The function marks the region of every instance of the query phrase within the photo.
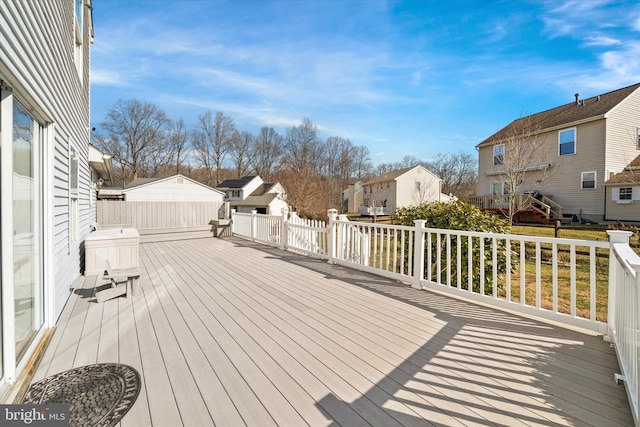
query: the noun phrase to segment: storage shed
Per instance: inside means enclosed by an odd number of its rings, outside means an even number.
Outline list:
[[[140,178],[133,181],[129,184],[125,186],[122,192],[126,201],[196,201],[201,202],[205,201],[214,202],[224,202],[224,193],[220,191],[179,174],[165,178]]]

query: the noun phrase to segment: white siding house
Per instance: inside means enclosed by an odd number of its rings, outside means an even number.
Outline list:
[[[249,213],[254,210],[261,214],[280,215],[284,209],[290,209],[286,200],[286,192],[280,183],[265,183],[260,176],[246,176],[239,179],[231,179],[221,182],[216,188],[225,193],[225,201],[229,202],[231,209],[235,209],[238,212]]]
[[[218,202],[222,203],[226,194],[182,175],[178,174],[170,177],[159,179],[148,179],[142,178],[134,181],[125,187],[122,192],[126,201],[187,201],[210,202]]]
[[[40,342],[58,318],[82,269],[82,243],[95,219],[94,182],[100,176],[92,172],[88,162],[89,142],[89,48],[93,38],[91,0],[0,1],[0,179],[2,183],[0,217],[1,253],[1,285],[0,400],[10,396],[11,384],[22,381],[21,373],[26,372]]]

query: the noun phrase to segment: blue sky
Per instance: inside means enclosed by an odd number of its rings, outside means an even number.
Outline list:
[[[474,152],[475,145],[517,117],[572,102],[576,92],[585,98],[640,82],[640,2],[595,0],[511,1],[392,1],[286,0],[282,1],[152,0],[93,0],[95,42],[92,47],[91,122],[97,128],[117,99],[136,99],[157,104],[173,119],[183,118],[189,128],[196,123],[198,114],[221,111],[235,120],[238,129],[256,132],[263,126],[273,127],[281,134],[307,116],[320,128],[322,137],[339,136],[369,148],[374,165],[401,160],[406,154],[428,161],[435,153]]]

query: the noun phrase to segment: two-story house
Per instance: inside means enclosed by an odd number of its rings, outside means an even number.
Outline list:
[[[89,162],[90,119],[89,90],[89,54],[93,36],[91,0],[33,0],[29,1],[3,1],[0,10],[0,175],[1,187],[0,224],[1,257],[0,264],[0,318],[0,402],[8,402],[16,389],[24,382],[67,301],[75,281],[82,278],[82,244],[96,218],[95,201],[98,183],[110,180],[110,163],[97,152]]]
[[[239,179],[229,179],[222,182],[215,188],[225,193],[225,201],[229,203],[230,209],[234,209],[238,212],[248,213],[254,210],[261,214],[280,215],[283,209],[289,209],[286,199],[286,194],[284,189],[280,183],[266,183],[258,176],[246,176]]]
[[[536,194],[548,202],[552,208],[566,218],[582,218],[597,222],[612,218],[607,211],[607,197],[611,198],[613,194],[605,195],[605,183],[623,170],[640,152],[640,83],[582,100],[577,93],[574,101],[552,109],[517,119],[480,143],[476,147],[479,153],[478,195],[489,198],[508,193],[514,188],[523,195]]]
[[[377,176],[364,182],[357,189],[362,192],[361,196],[354,191],[352,197],[362,197],[362,202],[357,210],[361,215],[376,216],[380,215],[384,216],[394,214],[398,208],[437,201],[449,201],[450,197],[441,193],[442,180],[423,166],[419,165],[413,167],[401,169]]]

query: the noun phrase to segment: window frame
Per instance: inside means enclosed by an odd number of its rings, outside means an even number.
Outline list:
[[[69,146],[69,164],[68,168],[69,204],[69,247],[72,247],[78,241],[79,231],[79,188],[80,174],[79,153],[70,141]]]
[[[632,201],[633,199],[633,187],[620,187],[618,191],[618,200],[625,200]],[[624,191],[625,189],[624,194],[623,193],[623,189]]]
[[[498,144],[494,145],[492,150],[493,154],[493,166],[499,166],[504,164],[505,146],[504,142],[503,144]],[[495,153],[497,152],[500,147],[501,149],[501,153]]]
[[[491,181],[490,184],[490,192],[491,196],[503,196],[509,194],[508,189],[508,181]],[[500,192],[498,193],[494,192],[494,190],[498,185],[500,188]]]
[[[571,155],[575,155],[577,152],[577,130],[576,126],[571,128],[563,129],[558,131],[558,155],[560,156]],[[565,144],[569,144],[569,142],[562,142],[562,135],[568,132],[573,132],[573,151],[569,153],[562,153],[562,146]]]
[[[583,190],[588,190],[597,189],[597,171],[593,170],[594,171],[587,171],[581,172],[581,184],[580,188]],[[589,174],[593,174],[593,180],[587,180],[586,181],[585,176]],[[587,187],[585,186],[585,182],[593,182],[593,186],[591,187]]]

